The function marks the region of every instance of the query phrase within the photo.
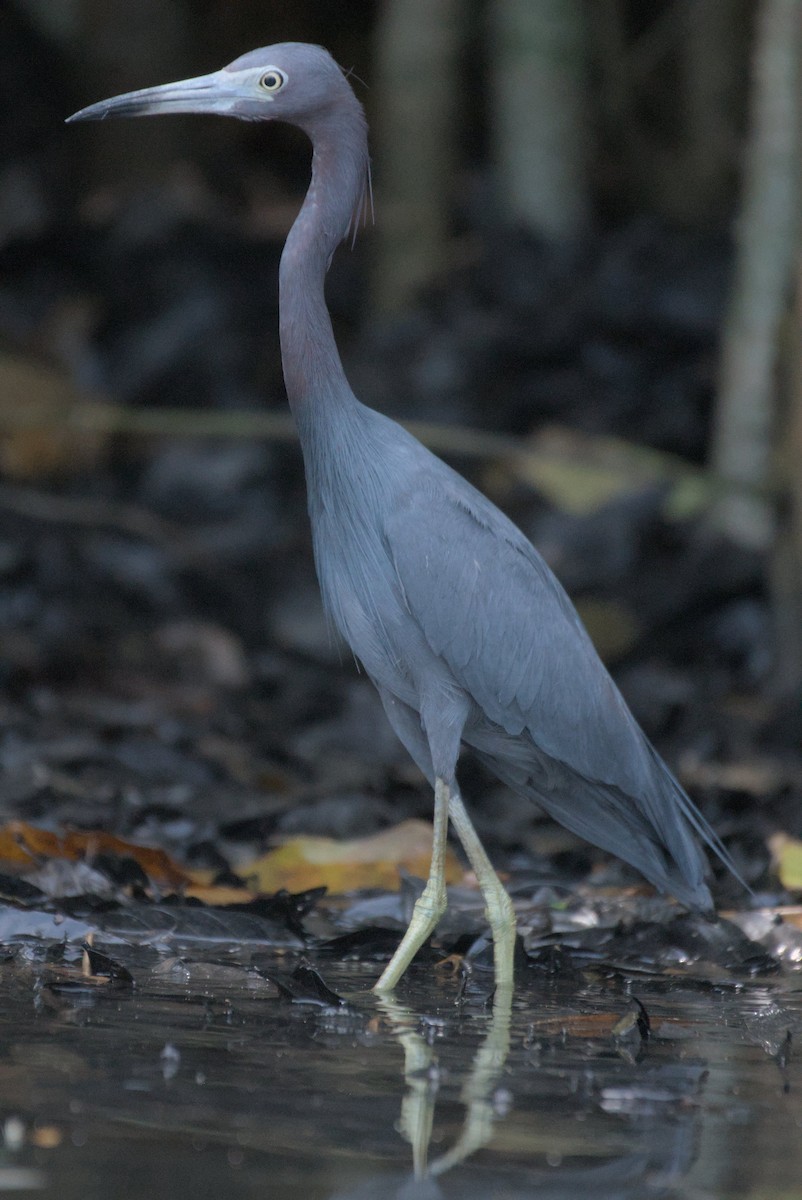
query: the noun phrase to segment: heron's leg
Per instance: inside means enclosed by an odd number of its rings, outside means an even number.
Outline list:
[[[432,855],[429,878],[423,892],[415,903],[411,920],[402,940],[374,988],[378,992],[387,992],[393,989],[426,939],[431,935],[447,906],[445,875],[445,863],[450,797],[449,786],[438,777],[435,783],[434,828]]]
[[[497,992],[504,992],[513,988],[516,917],[510,897],[494,870],[464,806],[460,794],[455,788],[450,795],[449,814],[452,823],[475,874],[486,905],[486,915],[493,935],[495,979]]]

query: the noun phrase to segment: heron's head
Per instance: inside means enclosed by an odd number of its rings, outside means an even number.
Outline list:
[[[168,113],[209,113],[249,120],[278,120],[295,124],[311,132],[314,126],[347,107],[358,105],[343,72],[324,48],[304,43],[283,43],[249,52],[219,71],[186,80],[127,93],[96,103],[73,114],[67,121],[96,120],[120,116],[144,116]]]

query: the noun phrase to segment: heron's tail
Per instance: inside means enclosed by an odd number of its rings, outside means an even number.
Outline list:
[[[688,908],[712,914],[715,908],[706,882],[710,869],[699,842],[708,845],[738,880],[747,888],[724,845],[651,746],[654,789],[661,794],[650,802],[631,797],[617,787],[583,777],[563,763],[548,758],[531,745],[527,753],[503,758],[476,747],[480,757],[494,774],[520,794],[538,803],[551,817],[578,836],[626,861],[662,892],[668,892]]]

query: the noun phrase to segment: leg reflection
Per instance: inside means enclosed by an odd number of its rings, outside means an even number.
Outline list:
[[[399,1130],[412,1147],[414,1175],[416,1179],[442,1175],[463,1162],[490,1141],[496,1116],[493,1103],[493,1091],[503,1071],[509,1053],[512,1004],[512,988],[497,989],[486,1034],[475,1055],[460,1095],[466,1111],[461,1133],[451,1148],[429,1164],[429,1154],[438,1086],[436,1050],[419,1031],[420,1017],[387,996],[378,998],[378,1006],[387,1018],[404,1052],[404,1076],[407,1089],[402,1105]]]

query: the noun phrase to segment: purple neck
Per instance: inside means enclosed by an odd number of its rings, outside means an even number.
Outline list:
[[[356,403],[343,371],[325,300],[324,287],[325,277],[332,255],[360,215],[366,188],[368,161],[366,130],[363,111],[349,89],[350,103],[339,104],[333,112],[306,129],[313,146],[311,181],[302,208],[287,238],[281,260],[279,277],[280,337],[284,375],[289,402],[298,423],[302,439],[320,409]]]

